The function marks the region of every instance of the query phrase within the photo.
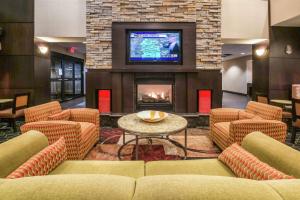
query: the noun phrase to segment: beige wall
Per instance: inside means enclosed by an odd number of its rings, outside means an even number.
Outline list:
[[[247,83],[252,83],[252,56],[246,56],[244,57],[243,57],[226,61],[223,63],[222,82],[222,90],[223,90],[240,93],[245,94],[247,94]]]
[[[42,37],[86,37],[86,0],[35,0],[35,36]],[[224,41],[257,39],[268,38],[267,21],[267,1],[257,0],[222,0],[222,33],[221,35]],[[270,0],[276,2],[286,2],[286,0]],[[300,2],[300,0],[287,0],[294,2]],[[278,6],[274,5],[280,9],[281,5]],[[98,1],[100,6],[102,1]],[[289,14],[289,9],[285,9]]]
[[[222,25],[221,36],[223,41],[241,40],[245,39],[249,40],[254,39],[268,39],[268,2],[260,0],[222,0]]]
[[[281,23],[296,17],[300,15],[300,0],[271,0],[271,25],[283,25]]]
[[[85,0],[35,0],[35,36],[38,37],[84,37],[86,36],[86,5]]]

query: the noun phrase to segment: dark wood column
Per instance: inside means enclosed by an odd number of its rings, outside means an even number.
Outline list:
[[[25,92],[29,92],[33,93],[34,77],[34,4],[34,0],[0,0],[0,11],[1,15],[0,20],[0,27],[3,27],[4,34],[0,39],[2,46],[2,50],[0,50],[0,96],[4,98],[8,97],[12,97],[14,93]]]

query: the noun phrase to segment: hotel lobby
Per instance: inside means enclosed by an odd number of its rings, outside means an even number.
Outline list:
[[[300,200],[300,133],[300,54],[300,4],[299,0],[84,0],[1,0],[0,5],[0,200],[198,200]]]

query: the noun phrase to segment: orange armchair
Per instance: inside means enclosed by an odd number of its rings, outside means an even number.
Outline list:
[[[241,143],[244,137],[250,133],[255,131],[259,131],[281,142],[285,142],[287,132],[287,128],[286,124],[282,122],[282,109],[278,107],[251,101],[248,104],[245,110],[240,109],[228,108],[223,108],[213,109],[210,114],[210,136],[213,141],[223,150],[229,146],[234,143]]]
[[[94,109],[83,108],[75,109],[70,109],[70,114],[69,121],[61,120],[49,120],[49,116],[62,112],[59,102],[56,101],[48,103],[29,108],[24,111],[25,115],[25,122],[27,123],[20,127],[23,134],[24,133],[30,130],[36,130],[42,132],[48,138],[49,144],[56,142],[59,138],[63,136],[65,138],[67,151],[67,159],[72,160],[83,159],[92,147],[96,144],[99,139],[100,133],[100,129],[99,122],[100,124],[99,114],[98,110]]]

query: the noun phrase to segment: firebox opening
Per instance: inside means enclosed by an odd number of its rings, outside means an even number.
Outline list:
[[[153,109],[160,110],[164,110],[171,111],[173,108],[173,85],[171,84],[138,84],[137,87],[137,97],[137,110]]]

